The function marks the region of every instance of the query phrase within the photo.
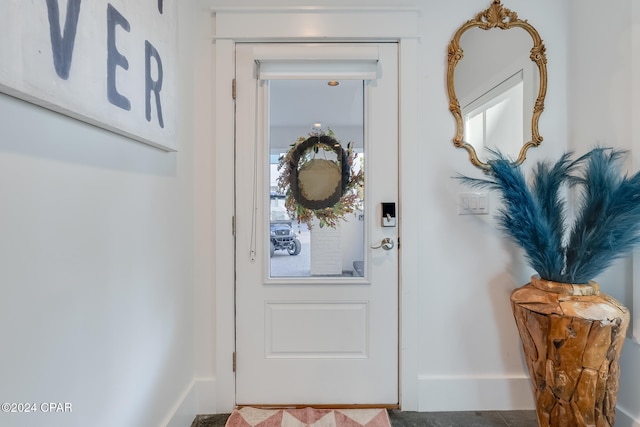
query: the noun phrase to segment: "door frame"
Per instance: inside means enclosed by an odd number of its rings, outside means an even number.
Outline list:
[[[418,366],[418,256],[418,232],[403,233],[403,229],[416,230],[419,225],[418,217],[419,209],[416,195],[420,191],[417,179],[419,167],[415,154],[418,150],[418,101],[416,87],[418,83],[418,9],[392,7],[372,8],[337,7],[327,8],[289,7],[261,7],[257,8],[227,7],[212,9],[214,24],[214,102],[214,180],[213,187],[216,203],[213,225],[215,308],[215,346],[216,408],[219,413],[230,412],[235,406],[235,380],[233,356],[235,349],[235,272],[233,224],[234,208],[234,186],[229,184],[229,177],[234,176],[233,161],[234,152],[235,110],[232,85],[235,74],[235,44],[241,42],[397,42],[399,51],[399,206],[401,246],[399,260],[399,375],[400,406],[405,410],[417,410],[419,389]],[[309,28],[308,22],[313,22],[313,27]]]
[[[283,405],[374,405],[397,408],[399,403],[398,318],[398,250],[374,250],[369,248],[384,237],[396,239],[398,227],[383,227],[380,202],[397,202],[398,184],[397,72],[398,43],[382,43],[248,43],[236,44],[236,334],[236,404]],[[311,272],[293,276],[273,274],[274,257],[269,258],[269,223],[268,186],[274,175],[267,165],[273,161],[273,146],[280,137],[272,122],[277,115],[272,102],[276,100],[278,82],[313,83],[314,90],[319,80],[327,81],[337,77],[359,88],[360,122],[352,123],[360,129],[348,138],[364,151],[364,221],[348,220],[340,226],[343,252],[338,261],[340,271],[351,269],[353,260],[364,260],[367,270],[365,277],[330,277],[314,275],[315,233],[325,234],[314,226],[310,234],[311,245],[297,258],[309,256]],[[294,138],[314,121],[320,120],[338,135],[348,131],[344,123],[331,123],[332,118],[319,116],[306,118],[309,122],[298,123],[299,129],[284,139]],[[351,236],[352,245],[344,240],[352,228],[360,234]],[[308,333],[325,338],[307,342]],[[305,325],[301,334],[294,330],[301,324]],[[259,387],[269,383],[280,384],[276,387]]]

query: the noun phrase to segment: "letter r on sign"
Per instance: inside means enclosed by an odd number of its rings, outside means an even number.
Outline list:
[[[146,120],[151,122],[151,94],[154,93],[155,97],[156,107],[159,125],[162,129],[164,127],[160,98],[160,92],[162,88],[163,74],[162,61],[156,49],[149,41],[145,40],[145,110]],[[151,76],[151,57],[153,57],[157,65],[157,80],[153,80]]]

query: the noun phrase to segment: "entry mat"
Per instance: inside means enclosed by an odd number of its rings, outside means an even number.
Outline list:
[[[232,412],[226,423],[226,427],[391,427],[386,409],[318,409],[312,408],[290,409],[261,409],[250,407],[243,407]]]

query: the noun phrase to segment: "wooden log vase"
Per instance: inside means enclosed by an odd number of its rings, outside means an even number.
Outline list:
[[[630,311],[613,298],[600,292],[598,284],[593,281],[582,285],[560,283],[545,280],[536,275],[532,277],[530,283],[513,291],[511,295],[511,305],[522,343],[536,403],[537,418],[540,427],[578,427],[585,426],[608,427],[614,426],[619,379],[619,360],[630,318]]]

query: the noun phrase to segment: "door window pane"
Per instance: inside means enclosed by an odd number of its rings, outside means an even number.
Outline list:
[[[364,268],[364,212],[360,210],[347,214],[346,220],[338,222],[335,227],[322,226],[315,219],[309,227],[294,214],[290,213],[285,206],[287,195],[282,193],[278,185],[278,179],[283,169],[278,170],[279,161],[300,138],[306,139],[312,135],[327,135],[332,133],[344,150],[350,142],[357,157],[352,167],[357,171],[364,166],[364,82],[360,80],[346,80],[331,84],[325,80],[272,80],[268,82],[269,92],[269,154],[270,186],[268,191],[270,224],[270,277],[362,276]],[[341,166],[342,162],[338,157],[339,150],[307,150],[305,160],[320,160],[313,165],[329,168],[324,171],[318,167],[312,173],[305,169],[307,177],[311,176],[308,187],[323,194],[335,175],[333,168]],[[358,197],[365,196],[362,190]]]

